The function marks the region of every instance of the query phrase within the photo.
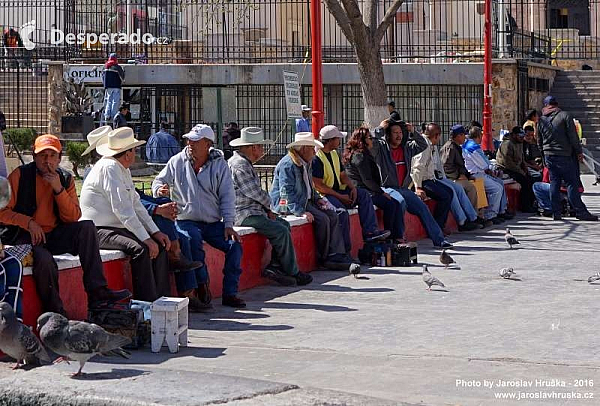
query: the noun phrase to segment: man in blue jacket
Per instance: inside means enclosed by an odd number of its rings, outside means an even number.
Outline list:
[[[153,182],[152,188],[154,197],[168,197],[171,193],[171,199],[177,203],[177,228],[190,239],[190,247],[181,246],[183,253],[194,260],[203,262],[203,266],[192,271],[178,273],[176,277],[177,287],[181,293],[192,289],[198,289],[198,297],[205,302],[210,302],[210,294],[208,290],[208,275],[203,247],[203,240],[215,248],[225,253],[222,304],[226,306],[241,308],[246,306],[245,302],[237,296],[239,279],[242,272],[241,265],[242,249],[240,237],[234,229],[235,215],[235,195],[231,172],[220,150],[212,148],[215,140],[214,132],[208,125],[198,124],[188,133],[182,136],[188,140],[188,145],[183,151],[172,157]]]
[[[115,53],[111,53],[104,67],[102,74],[103,85],[105,89],[104,106],[104,118],[100,124],[103,125],[111,122],[118,112],[121,101],[121,90],[125,77],[125,73],[122,67],[119,65],[117,57]]]
[[[168,132],[169,126],[165,121],[160,123],[159,131],[152,135],[149,139],[146,145],[146,155],[148,162],[155,163],[166,163],[173,156],[181,151],[181,147],[175,137]]]

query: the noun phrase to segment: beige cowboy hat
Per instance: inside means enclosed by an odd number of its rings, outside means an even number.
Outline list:
[[[133,129],[129,127],[121,127],[111,131],[107,136],[100,140],[96,147],[96,151],[102,156],[107,157],[111,157],[120,153],[144,144],[147,142],[135,139]]]
[[[89,146],[83,153],[82,156],[88,154],[94,150],[100,140],[108,135],[112,131],[112,127],[107,125],[108,126],[103,126],[95,129],[87,134],[87,139]]]
[[[287,144],[285,148],[290,148],[298,146],[311,146],[316,147],[323,148],[323,144],[319,141],[314,139],[313,133],[309,132],[300,132],[295,134],[295,138],[294,142]]]
[[[274,144],[274,141],[265,138],[264,133],[262,129],[257,127],[246,127],[241,130],[241,137],[229,142],[229,145],[235,147],[254,145],[270,145]]]

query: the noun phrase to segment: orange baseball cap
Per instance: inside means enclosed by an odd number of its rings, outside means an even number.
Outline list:
[[[53,150],[60,154],[62,147],[60,141],[56,136],[48,134],[40,136],[36,138],[34,145],[34,153],[38,153],[44,150],[49,149]]]

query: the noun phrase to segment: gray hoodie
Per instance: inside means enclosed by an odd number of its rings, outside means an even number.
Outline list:
[[[163,184],[168,184],[171,190],[171,199],[176,202],[179,212],[177,220],[190,220],[208,223],[214,223],[223,220],[225,227],[233,227],[235,218],[235,194],[230,170],[220,150],[212,148],[209,154],[209,159],[196,175],[194,171],[192,161],[188,153],[188,146],[183,151],[172,157],[153,182],[152,187],[153,195],[157,197],[158,190]]]

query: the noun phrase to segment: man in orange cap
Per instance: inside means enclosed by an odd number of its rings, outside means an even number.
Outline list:
[[[62,149],[60,140],[52,135],[43,135],[36,138],[33,151],[34,162],[22,166],[14,170],[8,178],[12,191],[9,204],[0,211],[0,237],[5,244],[31,244],[34,258],[34,270],[33,274],[44,311],[65,313],[58,289],[58,267],[52,256],[67,253],[79,255],[83,273],[83,281],[87,294],[90,307],[97,307],[129,298],[131,294],[128,290],[114,291],[108,289],[99,252],[97,232],[93,221],[78,221],[81,214],[73,178],[70,174],[59,167]]]

